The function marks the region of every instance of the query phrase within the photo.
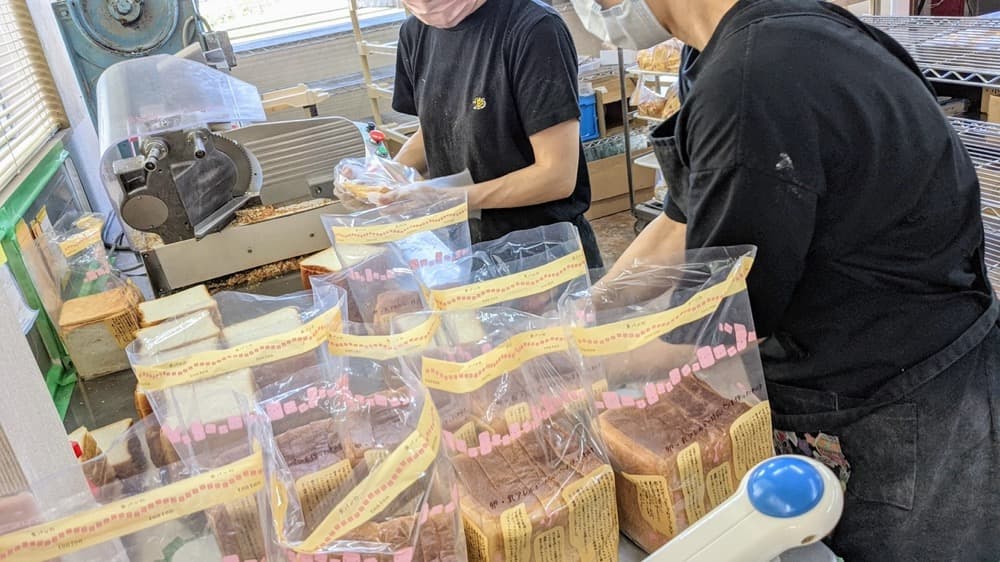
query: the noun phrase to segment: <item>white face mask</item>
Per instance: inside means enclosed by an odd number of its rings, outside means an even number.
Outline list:
[[[659,22],[648,6],[647,0],[623,0],[621,4],[605,10],[594,0],[571,0],[585,28],[591,33],[607,42],[622,48],[635,50],[648,48],[670,39],[672,35]]]

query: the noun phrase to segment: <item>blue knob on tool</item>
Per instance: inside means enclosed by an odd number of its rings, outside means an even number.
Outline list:
[[[760,512],[771,517],[786,518],[797,517],[808,512],[819,504],[824,495],[824,482],[822,476],[814,466],[801,458],[786,456],[772,459],[761,464],[753,470],[748,483],[748,494],[751,504]]]

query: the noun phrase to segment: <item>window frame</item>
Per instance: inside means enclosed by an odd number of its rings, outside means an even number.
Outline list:
[[[324,38],[332,38],[344,35],[353,34],[353,26],[348,16],[345,20],[312,29],[300,31],[285,31],[266,38],[254,39],[231,39],[234,51],[238,54],[291,45],[312,40]],[[358,18],[362,30],[387,26],[402,23],[408,16],[401,8],[398,12],[385,14],[373,14]]]
[[[0,160],[4,163],[0,170],[0,194],[6,194],[15,189],[31,172],[39,157],[56,137],[70,125],[46,55],[42,47],[39,33],[26,0],[0,0],[0,11],[12,35],[3,44],[11,50],[3,54],[15,57],[8,63],[12,70],[4,76],[12,80],[1,92],[11,99],[4,102],[0,114],[3,119],[0,125],[0,152],[4,153]],[[13,138],[8,136],[10,132],[17,133]],[[29,76],[18,76],[26,71]]]

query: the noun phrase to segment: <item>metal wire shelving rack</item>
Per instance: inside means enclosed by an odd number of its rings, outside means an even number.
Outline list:
[[[996,290],[1000,291],[1000,124],[954,118],[950,120],[968,150],[974,162],[981,185],[983,217],[986,243],[986,262],[990,278]]]
[[[961,18],[922,16],[868,17],[862,19],[890,35],[909,51],[927,79],[936,82],[987,87],[1000,87],[1000,20],[979,18]]]
[[[961,18],[914,16],[895,17],[864,17],[865,21],[884,31],[898,41],[911,55],[929,81],[977,87],[1000,87],[1000,20],[983,18]],[[982,214],[986,241],[986,263],[993,286],[1000,292],[1000,124],[952,117],[951,122],[971,155],[981,183]]]

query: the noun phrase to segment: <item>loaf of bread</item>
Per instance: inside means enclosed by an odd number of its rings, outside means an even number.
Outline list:
[[[228,348],[242,345],[295,330],[303,325],[298,311],[294,307],[287,307],[250,320],[228,326],[223,331],[223,340]],[[253,367],[253,377],[257,387],[262,390],[273,384],[286,380],[290,376],[320,363],[321,357],[316,349],[303,354]]]
[[[671,384],[669,392],[642,408],[623,406],[606,410],[598,417],[598,425],[616,469],[616,484],[622,531],[648,553],[656,550],[732,494],[742,474],[738,474],[734,457],[734,437],[729,433],[733,422],[751,410],[744,402],[725,399],[695,376],[687,376],[676,384]],[[603,397],[617,402],[608,392]],[[665,390],[667,385],[662,383],[659,390]],[[754,462],[767,457],[763,455]]]
[[[192,356],[199,353],[216,350],[220,349],[221,341],[220,337],[212,337],[204,340],[157,354],[156,359],[158,363],[165,363]],[[140,388],[136,388],[134,398],[135,407],[139,419],[144,419],[153,414],[154,411],[149,401],[148,397]]]
[[[392,319],[402,314],[421,311],[425,308],[422,295],[415,291],[389,290],[377,295],[374,307],[373,324],[375,332],[373,335],[387,335],[392,333]]]
[[[409,548],[413,548],[412,562],[463,562],[467,560],[455,512],[442,509],[430,515],[422,522],[415,516],[406,516],[391,518],[381,522],[368,522],[349,534],[350,538],[344,540],[382,544],[388,550],[404,551]],[[397,559],[394,554],[376,555],[370,559],[367,554],[363,559],[367,562],[371,560],[378,562],[393,562]],[[346,552],[334,554],[351,554]]]
[[[149,450],[149,456],[154,465],[158,468],[165,468],[180,461],[180,457],[175,448],[161,428],[154,417],[146,417],[143,421],[146,425],[145,439]]]
[[[401,388],[398,392],[390,391],[377,395],[351,395],[359,406],[337,411],[335,419],[325,408],[326,417],[276,433],[275,444],[294,483],[294,494],[301,508],[304,526],[300,531],[303,536],[312,534],[346,496],[366,479],[412,432],[414,420],[407,415],[416,406],[409,398],[411,389]],[[431,562],[457,562],[465,560],[464,547],[458,515],[457,496],[447,471],[430,470],[386,505],[376,517],[362,523],[322,550],[332,558],[357,556],[368,561],[393,562],[398,554],[412,550],[412,561]],[[310,394],[308,390],[281,397],[281,403],[292,403]],[[309,416],[309,411],[290,409],[292,418],[301,419]],[[312,560],[308,555],[295,560]],[[388,387],[396,385],[390,379]]]
[[[126,285],[105,292],[69,300],[64,303],[59,316],[60,333],[79,375],[86,380],[128,369],[128,359],[125,348],[133,338],[139,326],[136,305],[141,298],[134,286]]]
[[[199,454],[210,454],[214,450],[231,450],[234,443],[238,444],[247,440],[241,421],[253,403],[256,389],[250,370],[240,370],[185,385],[174,387],[163,393],[163,397],[155,406],[158,411],[158,417],[169,439],[176,447],[180,441]]]
[[[178,404],[177,414],[168,409],[167,420],[182,420],[189,424],[195,419],[205,427],[192,436],[191,449],[199,456],[211,455],[213,451],[229,451],[225,456],[236,457],[245,455],[244,447],[247,437],[241,422],[239,428],[232,430],[230,420],[241,419],[247,414],[243,410],[253,403],[256,390],[250,370],[242,370],[205,380],[186,387],[175,388],[171,391]],[[238,556],[240,560],[263,560],[266,553],[257,496],[251,496],[207,509],[206,514],[220,551],[227,556]],[[219,459],[218,465],[236,458]],[[211,433],[205,429],[214,427]]]
[[[85,473],[92,483],[99,487],[105,486],[115,480],[126,480],[146,470],[145,456],[140,439],[128,431],[132,426],[132,419],[124,419],[84,434],[82,446],[83,455],[80,460],[85,463]]]
[[[142,303],[139,306],[140,323],[143,328],[153,326],[169,319],[204,310],[217,311],[216,301],[209,294],[207,288],[203,285],[199,285],[166,297]]]
[[[142,354],[149,357],[155,357],[157,363],[161,362],[161,354],[196,344],[200,342],[219,337],[220,329],[211,310],[201,310],[196,312],[168,320],[147,328],[143,328],[136,333],[136,338],[139,343]],[[177,353],[169,356],[176,359]],[[184,356],[185,350],[179,357]]]
[[[293,330],[301,326],[301,321],[298,311],[292,307],[286,307],[264,315],[239,323],[228,326],[223,330],[223,338],[227,347],[233,347]]]
[[[495,445],[480,448],[475,456],[462,453],[452,458],[460,482],[461,504],[470,562],[501,562],[513,560],[535,562],[552,560],[575,561],[617,561],[618,524],[615,506],[614,474],[596,451],[578,435],[572,438],[557,423],[546,423],[514,436],[494,439]],[[484,434],[479,441],[484,444],[488,438]]]
[[[660,119],[664,120],[669,118],[680,109],[680,101],[677,89],[673,87],[668,90],[664,96],[649,89],[644,86],[640,86],[641,90],[637,92],[638,100],[637,104],[639,115],[656,119]]]
[[[310,277],[320,275],[326,275],[341,271],[342,267],[341,263],[334,249],[332,247],[305,259],[300,262],[300,270],[303,286],[307,290],[311,289]]]
[[[261,525],[260,512],[256,496],[250,496],[222,505],[213,507],[206,510],[207,519],[215,537],[220,552],[227,556],[238,556],[239,560],[247,561],[256,560],[264,560],[266,553]]]
[[[351,284],[371,281],[373,277],[384,276],[389,264],[384,249],[378,246],[354,245],[341,245],[336,249],[330,248],[300,262],[300,272],[304,288],[308,290],[313,288],[312,276],[326,276],[323,282],[335,284],[346,292],[346,315],[351,322],[364,323],[366,318],[358,304],[374,302],[375,296],[364,290],[359,293],[352,292]]]

